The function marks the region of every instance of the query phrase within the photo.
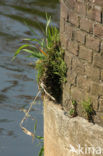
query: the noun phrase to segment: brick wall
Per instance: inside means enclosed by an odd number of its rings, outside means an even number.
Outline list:
[[[67,82],[64,86],[63,91],[63,106],[66,111],[69,111],[72,106],[71,105],[71,101],[74,100],[77,102],[77,109],[78,115],[83,117],[86,118],[86,114],[84,112],[82,105],[81,106],[82,101],[90,99],[93,105],[94,110],[95,110],[97,115],[93,116],[95,122],[103,126],[103,0],[61,0],[61,10],[60,25],[61,43],[65,50],[65,61],[67,65],[68,69],[67,74]]]

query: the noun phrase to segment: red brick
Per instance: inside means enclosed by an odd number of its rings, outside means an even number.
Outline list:
[[[95,111],[98,110],[98,96],[93,96],[91,95],[89,96],[91,101],[93,105],[93,107]]]
[[[67,82],[72,85],[74,85],[72,86],[76,85],[76,76],[77,76],[75,72],[73,72],[70,70],[68,70],[67,75]]]
[[[99,37],[103,39],[103,25],[97,24],[95,24],[94,27],[94,32],[93,30],[94,35]]]
[[[65,5],[70,9],[75,9],[76,0],[65,0]]]
[[[92,61],[92,50],[89,49],[83,46],[80,46],[79,53],[79,58],[80,58],[89,62],[90,64]]]
[[[100,45],[100,40],[98,38],[94,38],[94,37],[88,35],[86,38],[86,46],[89,48],[94,50],[98,52],[100,48],[99,49]]]
[[[63,1],[61,1],[61,6],[60,7],[61,11],[60,9],[61,17],[62,17],[66,19],[68,18],[68,9]]]
[[[101,96],[99,95],[103,95],[103,83],[98,84],[98,83],[93,82],[91,86],[91,94],[97,96],[95,95]]]
[[[95,67],[93,67],[89,65],[85,66],[85,73],[89,79],[91,79],[93,81],[99,82],[100,78],[100,69]]]
[[[87,2],[92,5],[97,5],[101,7],[102,9],[103,5],[103,0],[77,0],[78,3],[78,1],[81,2]]]
[[[78,15],[73,12],[69,12],[69,22],[78,27],[79,25],[79,19]]]
[[[93,60],[93,64],[95,67],[99,67],[99,68],[103,69],[103,55],[97,54],[95,54]]]
[[[85,2],[85,0],[77,0],[77,2]]]
[[[60,33],[63,33],[65,30],[65,21],[63,17],[61,17],[60,20]]]
[[[73,33],[73,28],[70,24],[66,22],[65,25],[65,33],[68,39],[72,39],[72,33],[73,35],[72,31]]]
[[[88,92],[90,91],[90,83],[88,79],[87,80],[86,76],[78,76],[77,79],[77,86],[82,89],[83,89]]]
[[[100,50],[103,55],[103,42],[102,40]]]
[[[83,44],[85,43],[85,36],[86,36],[84,32],[80,31],[75,31],[73,37],[74,35],[74,39],[77,41],[78,41]]]
[[[90,7],[88,8],[87,13],[87,17],[91,19],[92,20],[94,20],[98,22],[101,22],[102,18],[101,20],[101,16],[102,12],[100,7],[96,7],[96,6],[92,8]]]
[[[103,96],[100,96],[99,99],[98,103],[99,101],[99,111],[103,112]]]
[[[81,18],[80,23],[80,28],[85,31],[88,32],[92,33],[93,31],[93,22],[85,18]]]
[[[98,97],[99,93],[100,87],[98,83],[93,82],[91,85],[91,94],[96,96],[97,95]]]
[[[67,47],[68,39],[66,37],[65,33],[61,33],[63,34],[60,34],[61,44],[65,50]]]
[[[79,14],[83,16],[86,16],[86,5],[84,3],[78,2],[75,4],[75,11]]]
[[[95,0],[94,3],[96,5],[103,7],[103,0]]]
[[[77,57],[73,57],[72,62],[72,71],[78,75],[84,75],[85,73],[85,67],[81,60]]]
[[[71,89],[71,93],[72,99],[78,102],[80,102],[84,100],[84,94],[83,90],[80,89],[76,87],[72,87]]]
[[[103,82],[103,69],[101,72],[101,79]]]
[[[75,41],[68,41],[68,51],[72,53],[77,56],[78,54],[78,43]]]
[[[65,53],[64,60],[67,66],[68,70],[71,70],[72,66],[72,63],[73,55],[67,51],[65,51]]]

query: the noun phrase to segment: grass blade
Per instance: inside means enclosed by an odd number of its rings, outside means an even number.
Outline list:
[[[26,45],[23,45],[19,48],[18,49],[12,59],[13,61],[16,57],[21,51],[22,50],[26,47],[33,47],[35,46],[28,44],[24,44]]]
[[[43,145],[39,153],[39,156],[43,156],[44,150],[44,148]]]
[[[34,127],[34,135],[36,132],[37,126],[37,122],[36,120]]]

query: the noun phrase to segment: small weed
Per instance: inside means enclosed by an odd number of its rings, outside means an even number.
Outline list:
[[[38,156],[43,156],[44,154],[44,138],[41,136],[37,136],[36,133],[37,125],[37,121],[34,126],[34,132],[35,140],[36,138],[39,142],[39,145],[41,148],[39,152]]]
[[[75,115],[75,111],[73,107],[72,109],[70,109],[69,113],[71,117],[74,117]]]
[[[83,107],[88,114],[92,113],[93,112],[92,103],[91,105],[91,100],[89,98],[88,101],[83,101],[82,104]]]
[[[77,116],[77,105],[76,101],[72,100],[72,107],[69,112],[70,116],[75,117]]]
[[[74,100],[72,100],[72,104],[75,108],[77,106],[77,102]]]
[[[51,25],[51,17],[47,18],[47,22],[45,30],[45,37],[41,39],[40,38],[28,39],[24,39],[30,43],[26,44],[25,44],[20,47],[16,52],[13,58],[14,60],[19,53],[23,51],[29,54],[28,57],[34,57],[38,59],[36,62],[36,68],[38,72],[37,79],[39,85],[39,87],[42,81],[45,84],[47,92],[48,92],[55,98],[57,102],[60,102],[62,97],[62,86],[66,81],[66,75],[67,69],[66,65],[64,61],[64,51],[61,47],[60,40],[59,30]]]
[[[93,119],[93,115],[95,115],[95,112],[93,108],[92,103],[90,99],[86,100],[88,101],[84,101],[83,100],[82,105],[84,109],[87,114],[88,120],[94,123]]]

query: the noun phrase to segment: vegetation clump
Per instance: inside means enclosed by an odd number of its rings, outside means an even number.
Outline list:
[[[60,41],[59,30],[51,25],[51,17],[47,18],[47,22],[45,32],[45,37],[41,39],[40,38],[28,39],[24,39],[28,41],[28,44],[25,44],[20,47],[16,52],[13,58],[13,59],[22,51],[27,52],[29,57],[33,57],[37,58],[36,64],[36,68],[38,72],[37,79],[37,80],[40,87],[42,82],[43,83],[47,92],[52,96],[54,97],[57,102],[60,102],[62,97],[62,86],[66,81],[66,75],[67,69],[66,65],[64,61],[64,51],[61,47]]]
[[[72,103],[72,107],[69,112],[69,115],[72,117],[76,117],[77,115],[77,105],[76,101],[73,100]]]
[[[94,114],[95,116],[95,111],[94,110],[90,99],[86,100],[88,101],[84,101],[83,100],[82,105],[84,109],[87,114],[87,117],[89,121],[94,123],[93,116]]]

